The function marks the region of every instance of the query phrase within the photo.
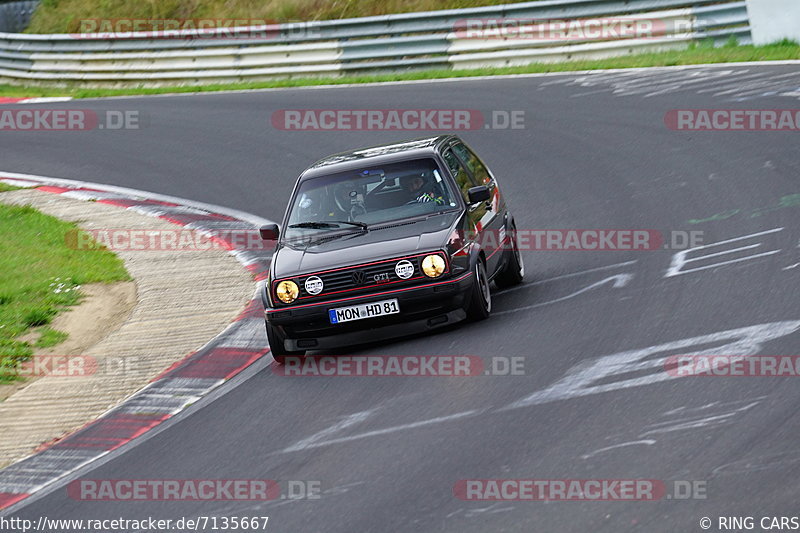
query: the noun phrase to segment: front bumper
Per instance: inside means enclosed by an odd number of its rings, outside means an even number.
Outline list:
[[[461,321],[466,317],[465,311],[472,289],[472,272],[467,272],[451,279],[410,287],[355,297],[275,309],[267,307],[265,313],[266,320],[285,339],[284,346],[286,350],[293,351],[328,349],[350,346],[371,341],[393,338],[438,328]],[[396,297],[401,313],[338,324],[330,324],[329,309],[374,302]]]

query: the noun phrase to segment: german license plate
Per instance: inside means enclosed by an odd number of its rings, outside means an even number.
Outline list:
[[[330,322],[334,324],[400,313],[397,299],[386,300],[345,307],[330,309],[329,314]]]

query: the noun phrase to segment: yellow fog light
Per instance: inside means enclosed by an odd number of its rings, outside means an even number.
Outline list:
[[[290,280],[285,280],[280,282],[279,282],[276,288],[276,296],[284,303],[291,303],[299,296],[299,289],[296,283]]]
[[[428,255],[423,259],[421,267],[425,275],[432,278],[438,277],[445,271],[445,261],[440,255]]]

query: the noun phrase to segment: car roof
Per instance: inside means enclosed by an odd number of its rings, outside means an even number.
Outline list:
[[[441,135],[425,138],[408,140],[352,150],[331,155],[319,160],[302,173],[299,180],[303,180],[330,174],[362,168],[366,166],[385,164],[406,160],[432,156],[436,153],[441,145],[452,139],[459,139],[454,135]]]

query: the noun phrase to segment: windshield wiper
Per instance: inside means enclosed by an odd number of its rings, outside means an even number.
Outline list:
[[[334,221],[303,222],[290,225],[289,228],[300,228],[317,229],[336,228],[342,224],[346,224],[358,227],[366,230],[368,227],[367,223],[334,220]]]
[[[349,239],[359,237],[365,234],[367,230],[363,232],[357,231],[326,233],[317,234],[317,237],[311,237],[288,239],[285,242],[290,245],[307,247],[314,246],[324,243],[346,238]]]

